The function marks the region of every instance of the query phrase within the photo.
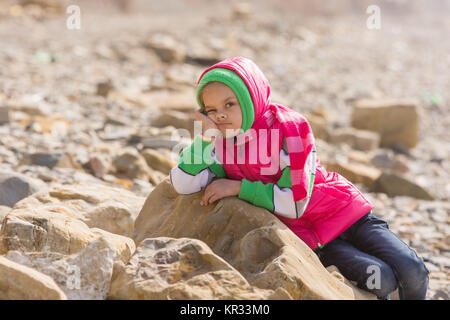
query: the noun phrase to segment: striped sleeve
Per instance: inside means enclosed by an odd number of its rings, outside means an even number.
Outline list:
[[[225,177],[226,175],[224,170],[216,156],[214,150],[214,143],[208,142],[203,140],[197,136],[189,147],[185,148],[181,153],[178,165],[171,169],[170,174],[170,181],[175,190],[180,194],[192,194],[203,190],[211,182],[214,177]]]
[[[276,184],[272,183],[263,184],[262,182],[258,181],[253,182],[243,179],[240,192],[238,197],[257,206],[263,207],[276,214],[287,218],[296,219],[300,218],[306,210],[313,188],[315,175],[316,151],[314,147],[307,158],[305,165],[305,170],[308,170],[309,184],[308,193],[306,197],[298,201],[294,201],[292,189],[289,153],[284,145],[280,153],[280,168],[283,174]]]

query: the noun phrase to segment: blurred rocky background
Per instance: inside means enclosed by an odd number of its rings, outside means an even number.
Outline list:
[[[256,61],[271,83],[272,100],[305,114],[315,133],[319,158],[327,170],[341,173],[361,189],[375,205],[374,213],[388,221],[390,229],[422,256],[430,272],[428,299],[450,299],[450,134],[450,96],[450,19],[450,1],[309,1],[230,1],[182,0],[151,1],[137,0],[0,0],[0,258],[0,287],[10,289],[0,293],[1,298],[90,299],[121,298],[163,298],[168,296],[119,290],[141,280],[125,278],[124,270],[136,268],[143,259],[154,261],[155,247],[183,251],[186,243],[165,238],[142,241],[142,247],[132,241],[135,220],[153,189],[166,178],[181,148],[190,142],[189,136],[175,131],[181,128],[192,134],[195,82],[204,68],[229,56],[244,56]],[[288,293],[270,290],[231,268],[232,260],[218,262],[201,268],[205,274],[214,269],[227,270],[213,286],[222,287],[230,277],[243,285],[226,289],[228,294],[197,295],[194,286],[179,282],[184,291],[173,296],[188,298],[329,298],[331,293],[304,295],[294,290]],[[365,11],[370,4],[380,7],[381,29],[369,29],[366,24],[371,14]],[[67,22],[74,11],[66,11],[73,4],[80,8],[80,29],[69,29]],[[189,246],[196,256],[207,255],[210,249],[195,242]],[[188,264],[183,274],[198,270]],[[180,270],[180,263],[174,260],[171,269]],[[146,273],[156,272],[157,264]]]

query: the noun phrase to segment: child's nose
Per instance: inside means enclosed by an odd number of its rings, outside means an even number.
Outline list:
[[[227,117],[226,113],[221,112],[223,113],[218,113],[217,115],[217,119],[220,120],[226,119]]]

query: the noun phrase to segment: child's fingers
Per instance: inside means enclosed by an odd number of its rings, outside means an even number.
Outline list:
[[[205,114],[200,110],[197,110],[194,115],[196,119],[203,122],[208,122],[212,120]]]
[[[202,114],[200,110],[197,110],[194,115],[197,120],[202,121],[204,118],[204,114]]]
[[[206,205],[207,201],[206,203],[206,198],[207,197],[203,196],[200,202],[200,205],[203,205],[201,206]]]
[[[218,129],[217,125],[215,123],[212,119],[202,112],[200,109],[196,111],[194,115],[197,120],[202,121],[203,125],[206,127],[205,130],[208,129]]]
[[[209,187],[208,185],[204,191],[203,198],[202,196],[203,200],[206,200],[211,194],[212,193],[212,189],[210,188],[210,184]]]
[[[212,200],[215,196],[214,192],[213,194],[212,194],[208,197],[207,204],[213,203],[212,202],[211,198]]]
[[[220,199],[220,196],[215,194],[209,199],[209,204],[213,203],[214,202],[219,199]]]
[[[205,205],[209,204],[209,200],[214,194],[214,192],[207,190],[206,190],[204,195],[202,199],[202,200]]]

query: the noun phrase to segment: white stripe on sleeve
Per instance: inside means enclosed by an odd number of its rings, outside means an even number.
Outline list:
[[[192,175],[185,172],[177,166],[172,168],[170,172],[170,179],[173,186],[177,193],[182,194],[190,194],[198,192],[202,190],[211,182],[215,175],[209,168],[204,169],[196,175]]]
[[[274,208],[274,213],[281,216],[288,218],[295,219],[297,215],[296,212],[295,204],[293,200],[293,196],[292,189],[288,188],[280,188],[275,184],[273,188]]]

